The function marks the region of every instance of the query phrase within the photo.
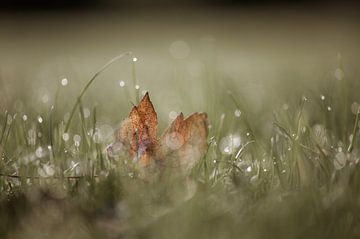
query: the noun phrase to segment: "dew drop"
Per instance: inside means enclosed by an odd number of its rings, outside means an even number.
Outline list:
[[[325,96],[323,95],[320,96],[321,100],[325,101],[323,100],[325,100]]]
[[[140,89],[140,86],[139,85],[135,85],[135,89],[138,90]]]
[[[236,135],[234,135],[230,134],[230,135],[223,137],[220,141],[219,147],[221,152],[225,154],[232,154],[236,148],[238,148],[241,144],[241,140],[240,136]]]
[[[123,81],[119,81],[119,85],[120,87],[124,87],[125,86],[125,82]]]
[[[234,113],[235,117],[240,117],[241,115],[241,111],[238,109],[236,109]]]
[[[67,78],[63,78],[61,81],[61,85],[64,86],[68,85],[68,79]]]
[[[38,121],[40,124],[43,123],[43,118],[40,116],[38,116]]]
[[[224,152],[228,154],[232,152],[229,146],[227,146],[224,148]]]
[[[249,165],[246,169],[246,172],[251,172],[252,171],[252,167],[250,166]]]
[[[138,58],[134,57],[133,57],[132,61],[135,62],[139,61],[138,60]]]
[[[79,147],[80,145],[81,140],[81,136],[77,134],[76,133],[73,137],[73,139],[75,146]]]
[[[40,145],[36,150],[35,153],[36,157],[41,158],[45,155],[43,153],[43,149]]]
[[[22,121],[27,121],[28,118],[26,114],[24,114],[22,118],[24,120]]]
[[[68,141],[70,137],[68,133],[64,133],[62,136],[62,138],[64,141]]]

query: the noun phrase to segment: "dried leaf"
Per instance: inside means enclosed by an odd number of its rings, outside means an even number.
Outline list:
[[[130,156],[136,160],[139,160],[142,166],[148,166],[150,163],[155,162],[162,165],[183,166],[187,168],[191,168],[197,160],[203,156],[207,148],[207,144],[206,140],[208,133],[207,113],[195,113],[185,119],[182,113],[175,119],[161,137],[157,141],[157,128],[158,126],[157,115],[147,92],[138,106],[134,106],[131,111],[128,118],[123,121],[118,132],[117,139],[114,144],[121,145],[123,150],[127,151]]]
[[[206,140],[208,132],[208,128],[207,117],[206,113],[195,113],[185,119],[182,113],[180,113],[170,126],[163,134],[160,139],[159,143],[159,147],[157,151],[157,159],[163,161],[169,159],[164,163],[168,163],[171,159],[172,164],[179,165],[183,165],[188,168],[193,166],[195,162],[203,156],[207,148],[207,144]]]

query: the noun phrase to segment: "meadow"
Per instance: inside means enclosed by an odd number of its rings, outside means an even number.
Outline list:
[[[354,12],[304,13],[264,11],[210,10],[152,12],[86,13],[11,15],[2,15],[0,46],[0,238],[234,238],[360,238],[360,147],[359,132],[360,86],[358,64],[360,34]],[[137,162],[123,154],[108,157],[108,146],[113,143],[121,122],[147,91],[150,95],[159,120],[158,135],[163,132],[181,111],[186,117],[195,112],[207,112],[209,123],[208,148],[192,169],[182,173],[175,167],[151,171],[144,177]]]
[[[266,89],[254,91],[265,94],[266,102],[259,103],[256,98],[246,99],[247,88],[238,87],[236,82],[215,69],[214,62],[202,62],[195,91],[201,103],[191,102],[185,80],[177,80],[175,88],[184,94],[179,108],[164,115],[161,110],[163,100],[156,99],[157,91],[148,92],[155,97],[154,106],[159,109],[160,128],[165,128],[169,121],[181,111],[188,115],[197,109],[207,112],[210,121],[207,152],[188,173],[189,181],[183,176],[171,173],[160,176],[155,172],[146,179],[139,177],[137,163],[123,156],[112,158],[107,157],[106,148],[113,140],[121,119],[117,111],[126,117],[131,108],[145,92],[138,84],[136,73],[137,58],[130,53],[125,53],[114,58],[97,71],[86,83],[81,85],[67,105],[61,105],[71,82],[66,78],[60,78],[52,100],[49,95],[41,96],[41,102],[53,102],[46,107],[27,108],[32,102],[20,102],[1,112],[1,172],[0,233],[3,238],[120,238],[210,238],[356,238],[360,236],[359,104],[358,91],[360,82],[348,77],[340,54],[334,58],[334,68],[328,70],[329,74],[309,87],[301,81],[270,83]],[[124,103],[94,104],[87,102],[92,87],[99,87],[98,83],[107,79],[101,74],[123,60],[130,70],[129,82],[118,81]],[[116,123],[104,123],[104,114]],[[108,115],[106,107],[117,113]],[[184,77],[181,72],[177,72],[177,77]],[[282,86],[287,91],[277,91]]]

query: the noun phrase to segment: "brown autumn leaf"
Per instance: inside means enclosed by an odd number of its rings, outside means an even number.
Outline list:
[[[207,148],[207,144],[206,140],[208,132],[207,117],[206,113],[195,113],[185,119],[181,112],[165,132],[164,132],[159,141],[156,158],[167,165],[178,166],[182,165],[190,169],[205,152]]]
[[[141,166],[148,166],[153,163],[163,166],[182,166],[185,168],[191,168],[197,160],[203,156],[207,148],[207,144],[208,126],[206,113],[195,113],[185,119],[181,112],[165,131],[160,138],[157,138],[157,130],[158,124],[157,115],[147,92],[138,106],[134,106],[131,111],[128,118],[122,121],[113,148],[116,145],[121,148],[121,151],[125,152],[133,159],[139,161]],[[111,155],[113,151],[108,151]]]

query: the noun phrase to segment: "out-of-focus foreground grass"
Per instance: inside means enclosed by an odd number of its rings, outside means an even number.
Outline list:
[[[179,64],[175,69],[176,85],[162,86],[160,91],[169,91],[183,94],[179,104],[171,103],[158,97],[159,91],[149,91],[160,119],[160,129],[165,128],[170,120],[181,110],[187,114],[199,110],[208,112],[210,124],[208,152],[186,178],[172,173],[161,177],[155,173],[148,180],[138,177],[137,169],[131,160],[123,157],[108,159],[104,149],[112,141],[120,120],[128,114],[132,102],[136,102],[136,94],[141,95],[143,88],[137,89],[136,62],[132,56],[121,59],[130,70],[129,81],[118,81],[118,93],[111,102],[102,100],[101,82],[106,82],[106,72],[99,76],[84,94],[71,117],[71,108],[82,88],[71,84],[70,79],[60,78],[53,94],[42,93],[38,105],[21,98],[13,104],[4,104],[1,114],[0,149],[1,153],[0,170],[0,234],[2,238],[237,238],[356,238],[360,236],[360,211],[359,114],[359,83],[354,72],[346,72],[340,54],[334,67],[326,69],[323,77],[315,81],[295,80],[299,76],[283,71],[278,81],[261,82],[261,86],[244,81],[236,81],[217,69],[216,62],[210,60],[201,62],[195,78],[191,83],[186,81],[185,69]],[[170,104],[180,107],[164,114],[162,106]],[[190,96],[193,90],[196,95],[196,102]],[[174,49],[184,50],[182,43]],[[19,87],[19,92],[26,90]]]

